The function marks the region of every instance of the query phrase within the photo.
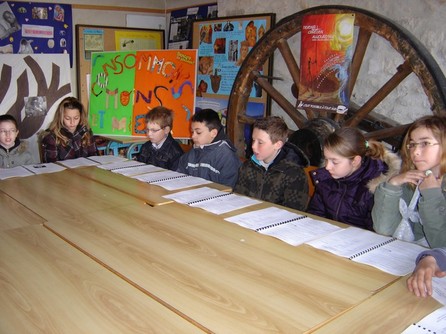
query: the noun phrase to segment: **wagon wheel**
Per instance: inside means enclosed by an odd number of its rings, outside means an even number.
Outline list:
[[[323,117],[341,127],[358,127],[366,132],[366,137],[385,141],[398,148],[402,136],[410,123],[398,123],[387,117],[375,113],[374,108],[402,83],[409,74],[415,73],[424,91],[433,114],[444,114],[446,102],[446,80],[440,68],[428,51],[417,39],[406,30],[384,17],[368,11],[348,6],[334,6],[328,5],[311,8],[286,17],[280,21],[262,37],[252,49],[240,68],[231,91],[228,107],[228,135],[236,147],[240,156],[244,156],[245,144],[243,133],[245,124],[252,124],[255,120],[246,115],[246,109],[250,93],[254,83],[260,86],[277,105],[281,107],[296,125],[299,130]],[[311,110],[298,111],[296,104],[300,73],[299,62],[299,54],[292,50],[290,38],[300,35],[303,16],[309,14],[342,14],[351,13],[355,14],[355,33],[357,37],[354,47],[349,86],[350,104],[348,112],[342,115],[317,113]],[[402,56],[402,63],[395,68],[395,72],[365,103],[356,103],[352,96],[369,43],[373,34],[388,41],[392,47]],[[274,87],[276,77],[268,78],[260,74],[258,69],[269,60],[278,49],[289,71],[289,88],[292,94],[291,98],[287,98],[285,94]]]

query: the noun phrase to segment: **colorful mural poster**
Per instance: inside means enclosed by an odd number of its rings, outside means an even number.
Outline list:
[[[197,54],[197,50],[147,50],[145,51],[131,51],[97,52],[92,53],[92,63],[89,110],[90,124],[95,134],[118,136],[145,136],[145,129],[144,116],[148,111],[157,106],[164,106],[174,111],[174,121],[172,135],[176,138],[190,138],[190,119],[195,109],[195,95]]]
[[[236,76],[241,65],[251,49],[256,43],[265,33],[267,24],[266,19],[242,20],[234,18],[233,20],[229,19],[225,22],[211,23],[203,23],[199,25],[198,67],[197,90],[197,96],[204,96],[206,93],[229,96]],[[262,97],[262,91],[260,87],[254,86],[250,97]],[[264,70],[260,68],[260,73]]]
[[[354,22],[355,18],[354,14],[326,14],[322,15],[308,15],[303,18],[301,40],[301,72],[299,88],[298,108],[343,113],[347,111],[349,103],[349,96],[348,85],[350,74],[350,68],[353,52]]]
[[[58,53],[70,55],[70,64],[73,64],[72,9],[71,5],[50,3],[26,2],[2,1],[0,4],[0,54],[23,54]]]

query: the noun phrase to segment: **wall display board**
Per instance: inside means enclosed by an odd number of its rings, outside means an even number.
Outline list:
[[[145,126],[144,117],[147,112],[157,106],[164,106],[174,111],[174,121],[172,135],[176,138],[190,138],[190,119],[194,112],[195,104],[196,71],[197,63],[197,50],[141,50],[133,51],[96,52],[91,54],[92,65],[91,80],[90,85],[91,89],[89,109],[90,125],[95,134],[114,136],[145,136]]]
[[[91,58],[93,52],[112,51],[149,50],[160,49],[164,49],[164,30],[156,30],[106,26],[86,25],[76,25],[76,39],[77,87],[78,97],[86,108],[89,104],[89,99],[90,93],[89,88],[91,69]]]
[[[237,16],[193,21],[193,28],[192,47],[198,50],[198,69],[196,93],[197,97],[197,104],[202,108],[206,107],[213,108],[216,104],[221,108],[219,112],[224,123],[227,113],[227,106],[231,90],[238,71],[248,53],[256,43],[275,23],[275,14],[261,14],[263,15]],[[253,117],[269,114],[269,97],[259,86],[254,85],[250,97],[247,114]],[[272,71],[272,58],[258,70],[264,75],[269,76]],[[217,100],[224,100],[218,104]]]
[[[35,54],[46,53],[70,54],[70,64],[72,64],[73,41],[72,34],[72,9],[71,5],[63,4],[32,2],[0,1],[0,54]]]
[[[218,11],[218,7],[217,3],[213,3],[187,8],[179,9],[171,12],[170,15],[169,36],[168,41],[168,49],[178,49],[182,48],[184,49],[192,47],[192,24],[194,20],[217,17]]]

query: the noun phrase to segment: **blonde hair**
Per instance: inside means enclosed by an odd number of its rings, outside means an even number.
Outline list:
[[[74,97],[65,97],[60,103],[56,111],[53,119],[49,126],[48,130],[54,133],[56,140],[56,145],[62,144],[65,147],[70,139],[62,133],[61,129],[65,127],[63,122],[65,109],[75,109],[79,110],[80,114],[80,120],[79,125],[87,127],[88,131],[83,135],[82,140],[82,146],[88,146],[91,139],[90,128],[88,122],[88,117],[81,102]]]
[[[416,168],[411,159],[409,150],[407,147],[411,139],[411,135],[413,131],[420,128],[424,128],[431,131],[433,136],[438,142],[442,151],[440,159],[440,170],[439,172],[441,176],[446,173],[446,116],[433,115],[435,116],[425,116],[415,121],[408,129],[403,141],[401,151],[402,163],[401,172],[405,172],[412,169],[416,169]]]

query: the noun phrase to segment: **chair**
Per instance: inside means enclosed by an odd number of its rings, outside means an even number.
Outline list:
[[[37,143],[38,145],[40,162],[43,163],[44,161],[44,156],[45,146],[42,142],[44,137],[49,133],[47,130],[41,130],[37,132]]]
[[[310,166],[312,165],[305,167],[304,166],[304,170],[306,174],[308,179],[309,191],[309,198],[311,198],[312,197],[314,193],[314,189],[315,187],[313,181],[311,177],[311,172],[319,167],[315,166]]]

